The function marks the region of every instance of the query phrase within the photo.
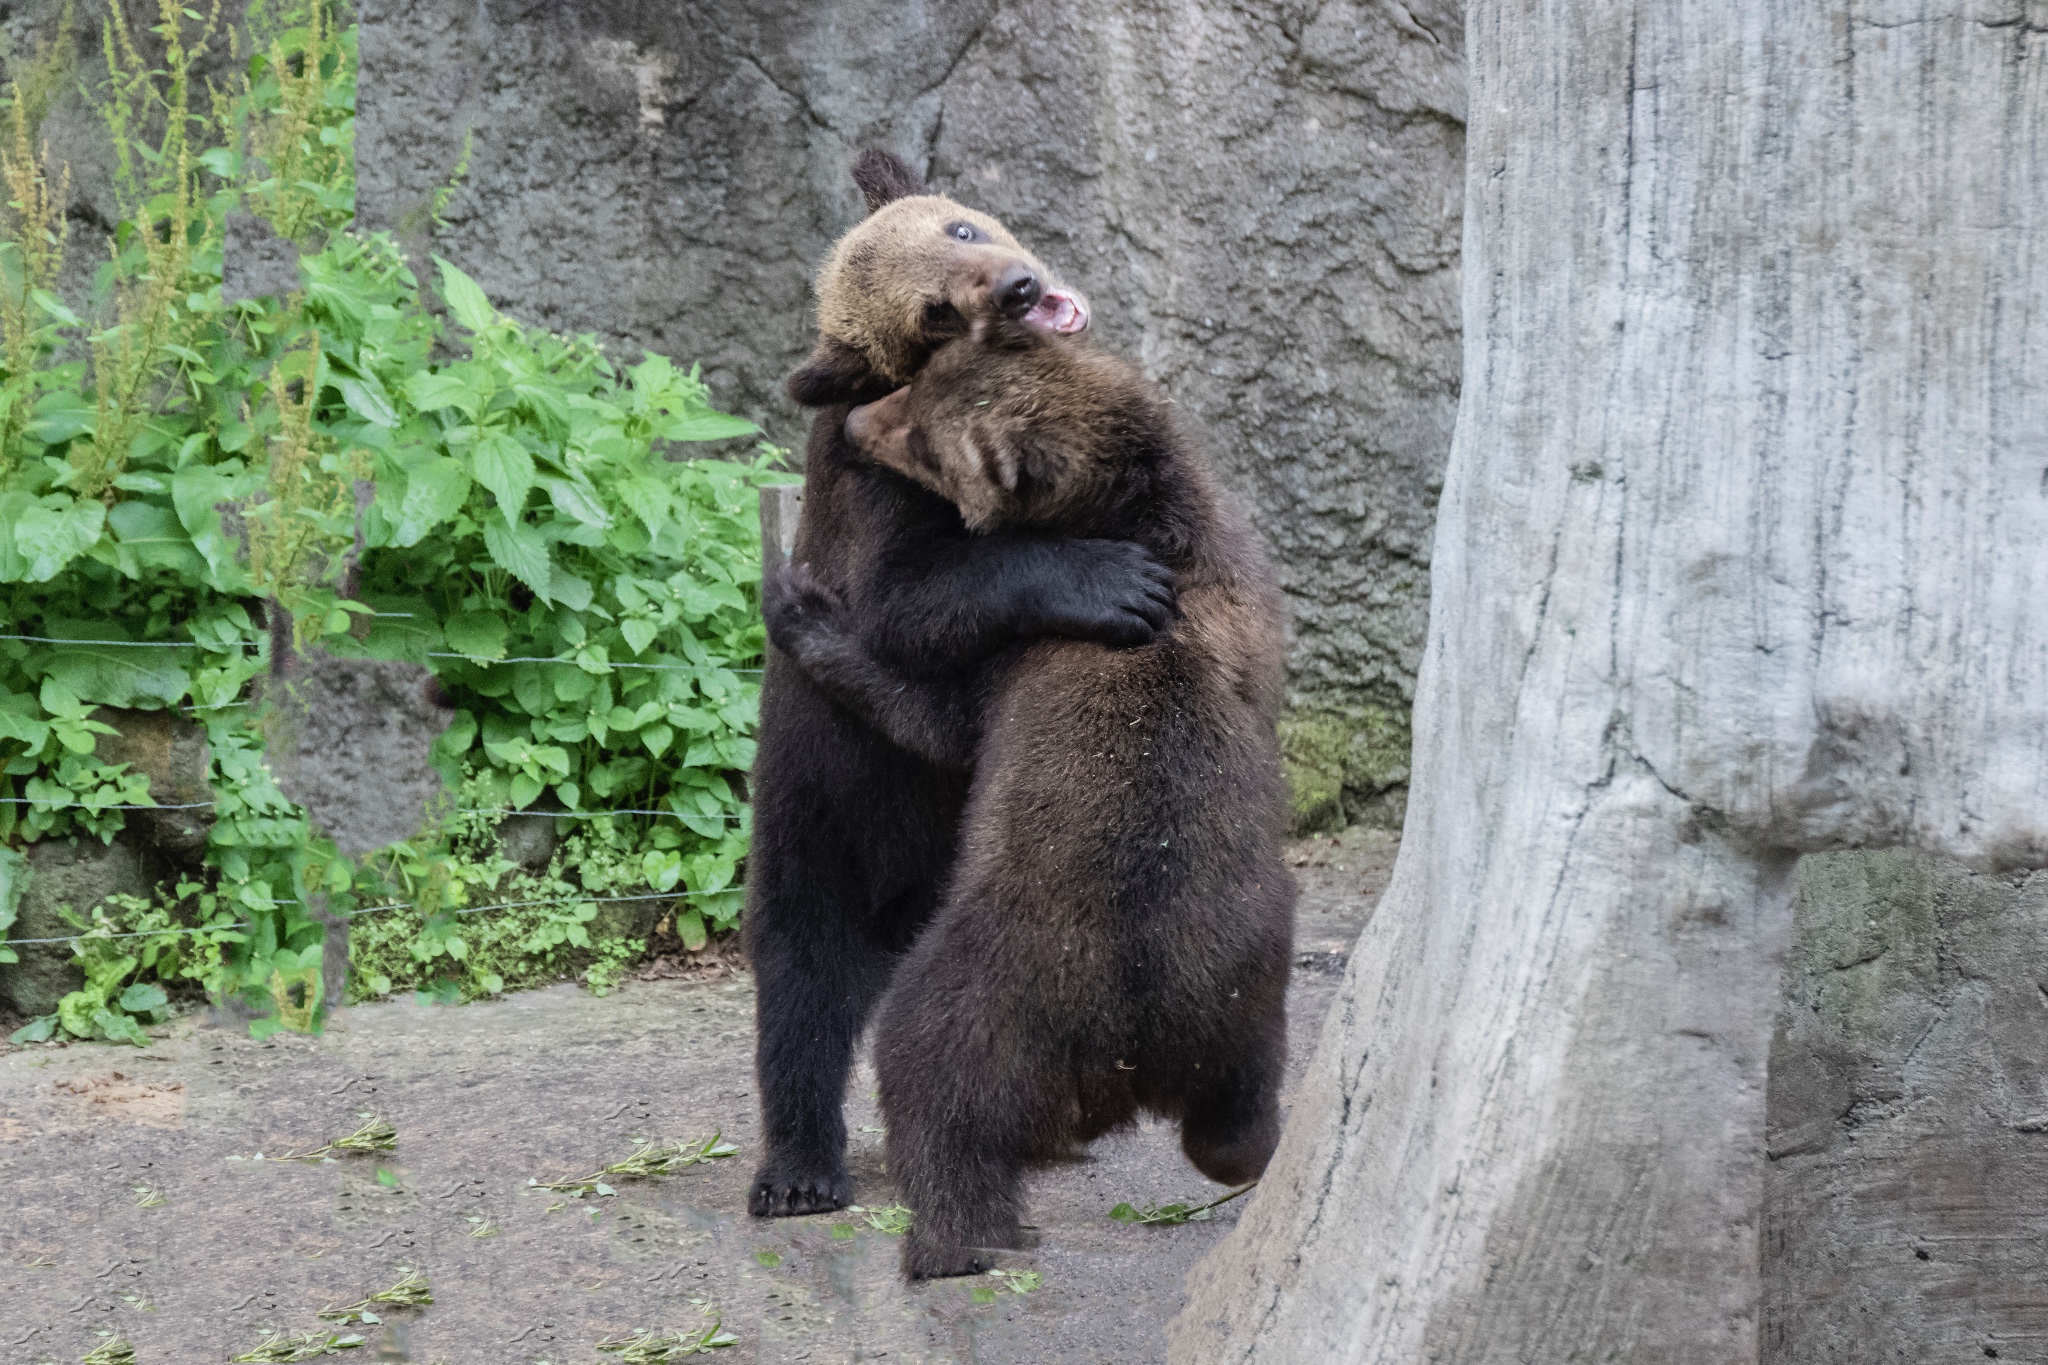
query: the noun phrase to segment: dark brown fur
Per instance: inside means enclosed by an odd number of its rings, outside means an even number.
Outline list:
[[[1019,639],[1054,634],[1132,644],[1148,641],[1171,616],[1171,576],[1139,546],[1123,541],[1054,538],[1026,531],[970,535],[952,504],[854,452],[842,430],[850,403],[885,393],[938,344],[965,331],[965,311],[1001,311],[992,283],[1043,270],[980,214],[964,240],[946,230],[970,211],[929,194],[900,161],[870,153],[857,170],[875,214],[848,233],[821,277],[821,343],[790,384],[798,400],[820,407],[805,455],[806,488],[795,553],[821,583],[863,605],[846,624],[866,657],[912,672],[926,685],[961,692],[991,656]],[[951,864],[967,788],[966,759],[940,765],[909,751],[822,689],[779,649],[770,649],[762,691],[745,930],[757,984],[756,1058],[765,1148],[747,1199],[756,1216],[789,1216],[835,1209],[850,1200],[842,1103],[855,1045],[894,968],[930,917]]]
[[[1018,1245],[1021,1171],[1129,1121],[1142,1109],[1179,1119],[1186,1155],[1209,1177],[1233,1185],[1258,1176],[1277,1142],[1294,886],[1278,852],[1283,803],[1275,727],[1281,687],[1282,607],[1260,549],[1155,390],[1126,365],[1080,345],[990,319],[934,355],[909,388],[856,413],[848,426],[866,454],[954,500],[971,526],[1136,539],[1178,575],[1180,619],[1143,647],[1120,650],[1058,638],[1021,642],[988,665],[978,689],[931,690],[877,665],[836,625],[845,611],[822,586],[796,582],[770,608],[777,633],[808,673],[906,747],[946,764],[979,741],[958,860],[941,907],[898,971],[878,1013],[877,1052],[889,1167],[914,1215],[903,1264],[911,1277],[972,1273],[991,1265],[991,1249]]]

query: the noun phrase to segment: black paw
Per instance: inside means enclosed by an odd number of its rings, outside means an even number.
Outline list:
[[[748,1199],[749,1213],[757,1217],[785,1217],[828,1212],[845,1207],[852,1199],[851,1180],[844,1173],[802,1174],[765,1166],[755,1177]]]
[[[1064,583],[1048,584],[1042,605],[1044,633],[1091,640],[1117,647],[1147,645],[1176,615],[1175,575],[1142,546],[1130,541],[1078,539],[1064,543],[1062,557],[1071,572]]]
[[[796,654],[808,635],[835,622],[842,605],[840,598],[812,573],[808,565],[792,561],[779,571],[765,575],[762,586],[763,616],[769,638],[784,653]]]

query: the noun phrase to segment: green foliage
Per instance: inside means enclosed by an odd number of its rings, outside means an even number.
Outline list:
[[[710,1324],[700,1329],[661,1333],[641,1331],[601,1339],[594,1346],[601,1352],[618,1355],[624,1365],[659,1365],[735,1345],[739,1340],[737,1335],[724,1328],[721,1320],[714,1316]]]
[[[912,1212],[905,1206],[866,1207],[849,1204],[845,1212],[860,1216],[875,1230],[887,1235],[898,1236],[906,1234],[911,1226]]]
[[[994,1281],[994,1285],[976,1285],[971,1288],[971,1300],[978,1304],[992,1304],[998,1301],[1002,1290],[1007,1290],[1014,1295],[1026,1295],[1042,1287],[1043,1277],[1041,1272],[996,1268],[985,1273]]]
[[[359,1334],[319,1330],[296,1336],[273,1332],[247,1353],[231,1358],[234,1365],[249,1363],[256,1365],[287,1365],[292,1362],[301,1362],[363,1346],[367,1339]]]
[[[241,30],[162,0],[156,25],[140,36],[115,7],[105,25],[98,107],[112,144],[122,218],[89,300],[62,299],[64,177],[32,145],[47,83],[15,86],[0,167],[10,197],[0,244],[0,623],[0,769],[0,936],[15,916],[24,843],[120,836],[130,807],[152,804],[148,775],[98,755],[123,710],[180,709],[205,725],[215,808],[201,870],[148,899],[116,898],[75,917],[86,987],[24,1033],[138,1041],[182,988],[272,1005],[256,1031],[319,1026],[324,925],[308,912],[312,896],[352,915],[359,996],[411,985],[456,1000],[577,972],[603,990],[644,946],[591,898],[675,896],[674,926],[687,943],[735,922],[747,815],[735,780],[751,761],[759,634],[756,490],[767,464],[667,458],[675,444],[752,435],[753,426],[714,411],[699,376],[653,354],[622,369],[589,338],[559,338],[502,316],[468,275],[437,260],[444,324],[391,239],[351,234],[356,35],[328,0],[257,4]],[[270,665],[264,602],[290,613],[294,639],[344,655],[413,660],[434,668],[460,709],[433,757],[458,795],[434,831],[352,866],[271,782],[247,694]],[[228,302],[221,292],[226,223],[242,213],[301,246],[301,288],[284,297]],[[523,872],[497,853],[498,811],[560,810],[575,826],[545,871]],[[222,46],[243,59],[227,86],[201,90],[195,63]]]
[[[715,1132],[709,1137],[696,1142],[675,1142],[667,1144],[640,1142],[632,1153],[586,1177],[554,1182],[540,1182],[535,1178],[529,1178],[528,1188],[565,1194],[573,1200],[588,1195],[613,1196],[616,1192],[607,1179],[648,1179],[676,1172],[709,1161],[727,1158],[736,1154],[739,1148],[722,1139],[722,1133]]]
[[[1162,1205],[1149,1204],[1141,1210],[1128,1202],[1121,1202],[1111,1209],[1108,1216],[1113,1220],[1133,1226],[1172,1226],[1210,1220],[1215,1209],[1247,1193],[1257,1185],[1253,1182],[1203,1204],[1196,1205],[1189,1202],[1173,1202]]]

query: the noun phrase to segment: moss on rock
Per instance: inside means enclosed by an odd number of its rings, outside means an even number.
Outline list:
[[[1282,755],[1291,798],[1291,832],[1296,835],[1336,830],[1352,823],[1398,828],[1404,814],[1411,745],[1409,711],[1372,704],[1306,704],[1291,708],[1279,723]]]

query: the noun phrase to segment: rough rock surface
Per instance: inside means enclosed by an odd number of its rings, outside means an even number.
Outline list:
[[[1797,939],[1788,963],[1784,1006],[1770,1054],[1764,1232],[1763,1361],[1768,1365],[1864,1365],[1875,1361],[1962,1362],[2048,1360],[2048,1289],[2040,1274],[2048,1235],[2040,1212],[2048,1202],[2048,996],[2048,874],[1978,874],[1938,858],[1894,851],[1809,856],[1798,872]]]
[[[845,170],[855,149],[876,144],[902,153],[939,187],[998,215],[1094,300],[1101,337],[1162,380],[1257,516],[1294,607],[1294,705],[1313,733],[1290,747],[1308,825],[1362,813],[1398,820],[1409,702],[1422,642],[1432,514],[1455,408],[1463,134],[1462,27],[1455,4],[1072,0],[636,4],[583,0],[534,7],[456,0],[371,0],[363,5],[359,215],[462,263],[509,312],[546,325],[701,360],[721,399],[795,446],[803,427],[777,387],[810,340],[808,276],[859,207]],[[469,173],[434,230],[432,204],[474,134]]]
[[[108,845],[92,839],[42,841],[26,848],[28,878],[8,938],[15,941],[67,937],[80,931],[61,913],[64,909],[88,918],[91,907],[112,895],[149,896],[157,880],[153,860],[137,839],[125,833]],[[18,962],[0,965],[0,1004],[26,1018],[51,1013],[64,995],[83,986],[83,976],[67,944],[35,944],[17,947]]]
[[[315,654],[281,681],[266,684],[266,699],[272,706],[266,738],[267,761],[282,792],[307,808],[317,829],[333,838],[344,853],[356,856],[415,835],[425,824],[429,804],[445,796],[444,784],[427,760],[431,744],[453,716],[427,699],[428,670],[412,663],[339,658]]]

